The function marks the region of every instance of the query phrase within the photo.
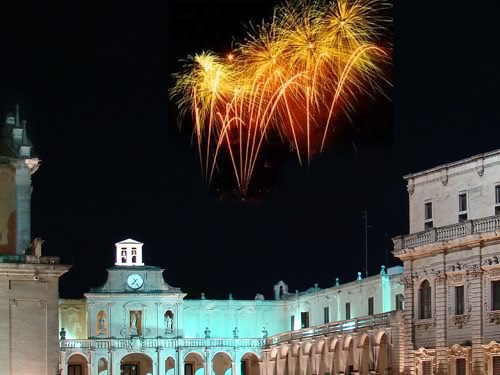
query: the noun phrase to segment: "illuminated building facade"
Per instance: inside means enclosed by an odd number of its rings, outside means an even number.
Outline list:
[[[410,234],[392,239],[394,243],[394,255],[404,262],[404,328],[405,374],[477,374],[500,375],[500,150],[494,151],[406,176],[410,208]]]
[[[112,374],[143,375],[148,374],[197,375],[212,373],[218,375],[271,375],[284,370],[284,363],[296,361],[289,365],[304,370],[320,365],[332,373],[332,368],[368,366],[375,360],[383,370],[401,361],[393,349],[401,340],[400,312],[393,312],[402,301],[401,267],[381,270],[380,274],[363,279],[358,274],[358,280],[324,289],[315,286],[304,292],[289,293],[287,284],[280,282],[274,287],[275,300],[266,300],[259,294],[252,300],[235,300],[229,295],[227,300],[187,299],[180,289],[169,285],[163,280],[163,269],[145,265],[142,260],[142,243],[129,239],[116,244],[116,263],[108,272],[108,280],[104,285],[85,294],[85,300],[60,300],[60,324],[63,337],[61,341],[61,373],[71,375]],[[347,350],[335,357],[322,358],[323,354],[328,356],[331,345],[346,345]]]

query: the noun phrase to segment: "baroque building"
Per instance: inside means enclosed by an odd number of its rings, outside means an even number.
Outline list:
[[[31,176],[38,169],[39,161],[33,154],[32,147],[26,132],[26,122],[20,120],[19,107],[16,107],[16,114],[7,114],[0,138],[0,343],[0,374],[39,374],[54,375],[58,370],[58,287],[59,277],[69,270],[69,266],[59,264],[59,258],[43,256],[41,248],[43,241],[38,238],[32,241],[30,224]]]
[[[103,286],[91,289],[82,300],[61,300],[59,305],[61,330],[60,357],[62,374],[74,375],[109,374],[142,375],[148,374],[189,375],[213,374],[218,375],[269,375],[290,373],[289,366],[295,367],[297,373],[312,374],[337,372],[344,368],[354,371],[359,365],[369,369],[378,366],[380,374],[401,361],[394,349],[401,340],[400,312],[393,312],[402,302],[401,267],[381,270],[380,274],[363,279],[359,273],[356,281],[323,289],[316,285],[305,292],[289,293],[287,285],[281,281],[274,288],[275,300],[266,300],[258,293],[253,300],[234,300],[230,294],[227,300],[186,299],[186,294],[163,281],[163,269],[143,264],[142,243],[128,238],[116,244],[116,263],[108,272],[108,279]],[[331,349],[346,347],[335,357],[330,355]]]
[[[410,213],[410,234],[393,238],[394,246],[393,254],[404,262],[404,328],[405,374],[481,374],[500,375],[500,158],[500,149],[452,163],[405,176],[409,195]]]

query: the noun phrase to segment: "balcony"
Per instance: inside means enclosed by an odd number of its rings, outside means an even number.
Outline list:
[[[366,329],[373,329],[383,327],[388,327],[391,319],[396,316],[398,310],[384,313],[347,320],[343,321],[339,321],[322,325],[284,333],[273,336],[266,339],[266,346],[276,345],[315,337],[338,334],[354,332]]]
[[[460,223],[428,230],[403,236],[394,237],[393,239],[395,255],[403,250],[417,247],[438,242],[447,241],[458,239],[469,235],[486,233],[496,231],[500,229],[500,215],[474,220],[470,220]]]
[[[260,348],[264,346],[265,339],[255,338],[243,338],[239,339],[225,338],[212,338],[208,339],[200,338],[182,338],[174,339],[152,338],[133,337],[128,339],[74,339],[60,340],[59,346],[61,350],[109,349],[128,349],[138,347],[142,349],[151,348],[207,348]]]

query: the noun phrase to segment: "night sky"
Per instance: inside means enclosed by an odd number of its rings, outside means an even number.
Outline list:
[[[495,14],[482,4],[439,1],[439,7],[427,3],[399,1],[394,8],[394,61],[392,99],[363,100],[353,122],[340,124],[329,151],[315,158],[309,171],[300,167],[294,155],[277,146],[266,151],[259,164],[269,161],[271,168],[256,175],[256,185],[267,191],[244,202],[217,188],[231,177],[229,170],[210,187],[202,181],[197,153],[193,146],[189,124],[178,130],[176,106],[168,99],[173,73],[180,69],[179,59],[203,50],[226,51],[245,34],[245,25],[271,16],[275,0],[165,1],[119,1],[100,2],[66,1],[50,7],[39,2],[20,1],[2,10],[1,39],[3,67],[0,71],[0,112],[2,117],[19,102],[37,155],[43,162],[33,178],[32,211],[32,236],[44,238],[43,254],[60,256],[62,262],[74,266],[60,281],[61,298],[77,298],[106,280],[106,269],[114,264],[114,243],[130,237],[144,243],[144,262],[164,268],[166,281],[188,293],[188,298],[198,298],[203,291],[207,298],[253,298],[257,292],[272,298],[272,285],[283,279],[291,290],[333,286],[336,276],[342,283],[354,280],[358,271],[363,272],[365,252],[363,210],[368,210],[369,274],[378,273],[381,265],[399,265],[390,253],[393,236],[408,233],[408,199],[402,175],[500,148],[500,76],[495,51],[500,43]]]

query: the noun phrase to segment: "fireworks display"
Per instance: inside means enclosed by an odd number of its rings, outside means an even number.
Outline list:
[[[225,57],[208,51],[188,57],[183,72],[175,74],[175,84],[170,94],[176,100],[182,115],[191,114],[203,174],[210,183],[216,169],[218,159],[223,152],[229,157],[240,193],[245,197],[260,152],[271,133],[275,133],[294,150],[301,165],[309,165],[313,155],[323,150],[328,133],[332,131],[340,114],[349,114],[354,110],[357,98],[362,94],[381,93],[386,80],[382,69],[391,60],[387,45],[379,45],[386,37],[391,23],[390,4],[379,0],[348,0],[308,2],[304,0],[286,3],[276,8],[271,21],[252,28],[246,40]]]

